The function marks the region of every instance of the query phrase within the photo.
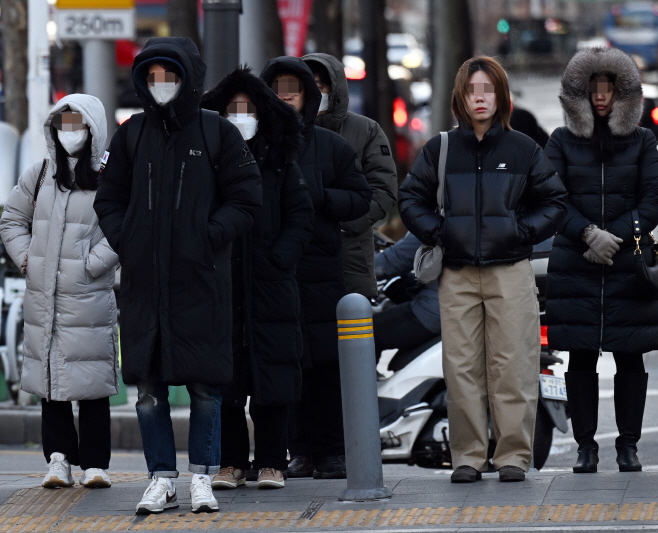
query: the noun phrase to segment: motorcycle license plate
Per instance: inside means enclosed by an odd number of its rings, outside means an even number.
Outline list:
[[[544,374],[540,374],[540,384],[542,397],[548,399],[560,400],[567,401],[566,385],[564,378]]]

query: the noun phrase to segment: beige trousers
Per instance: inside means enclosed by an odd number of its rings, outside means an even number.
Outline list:
[[[467,266],[459,270],[444,269],[440,280],[439,293],[443,347],[443,368],[448,394],[449,440],[454,469],[465,464],[481,471],[486,471],[489,439],[487,406],[490,410],[496,444],[493,462],[496,469],[510,464],[528,471],[531,460],[538,395],[540,344],[539,312],[535,279],[528,259],[509,265],[496,265],[481,267]]]

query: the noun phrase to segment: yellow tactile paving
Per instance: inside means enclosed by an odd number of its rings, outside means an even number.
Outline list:
[[[48,513],[36,515],[35,510],[44,511],[44,501],[35,500],[33,489],[25,489],[12,496],[11,502],[0,506],[0,533],[52,533],[149,531],[160,530],[269,529],[298,527],[302,530],[330,528],[403,527],[473,524],[525,524],[619,522],[658,522],[658,502],[623,504],[590,504],[513,506],[439,507],[358,510],[352,509],[321,511],[312,516],[299,511],[274,511],[231,512],[197,515],[190,512],[176,512],[137,518],[133,516],[65,516],[72,504],[64,505],[64,495],[76,502],[80,500],[74,489],[65,491],[46,491],[44,496],[60,514]],[[17,516],[13,511],[20,507],[25,513]]]

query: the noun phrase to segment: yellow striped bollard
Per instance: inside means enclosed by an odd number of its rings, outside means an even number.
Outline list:
[[[343,501],[370,500],[392,497],[392,493],[383,483],[377,390],[376,366],[371,303],[363,296],[355,293],[344,296],[337,305],[338,342],[344,434],[346,455],[347,487],[339,499]]]

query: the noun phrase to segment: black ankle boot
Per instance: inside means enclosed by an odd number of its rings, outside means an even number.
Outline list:
[[[598,423],[598,407],[599,399],[598,374],[594,372],[576,372],[570,371],[565,373],[565,380],[567,388],[568,403],[574,437],[578,445],[578,459],[573,468],[574,473],[593,473],[597,471],[598,457],[598,445],[594,439]]]
[[[574,473],[597,473],[597,465],[599,461],[598,454],[598,446],[592,445],[586,445],[578,448],[578,458],[576,463],[573,468]]]
[[[620,472],[634,472],[642,470],[642,466],[637,456],[637,443],[641,436],[642,423],[646,397],[648,374],[644,373],[619,373],[614,376],[614,398],[616,421],[620,436],[616,439],[617,461]]]

